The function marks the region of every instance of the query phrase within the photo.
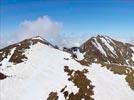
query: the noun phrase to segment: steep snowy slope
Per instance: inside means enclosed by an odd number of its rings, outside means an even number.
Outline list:
[[[111,67],[109,71],[108,66],[100,64],[94,62],[87,66],[81,65],[79,60],[85,59],[84,57],[85,53],[81,53],[78,51],[74,52],[78,58],[73,59],[73,56],[71,54],[57,49],[51,44],[45,40],[39,37],[35,37],[37,38],[28,39],[21,42],[0,50],[0,100],[133,100],[134,96],[134,92],[133,87],[133,81],[134,79],[129,77],[131,81],[129,85],[125,78],[131,74],[133,75],[133,69],[128,68],[128,70],[125,75],[120,75],[115,73]]]
[[[100,64],[91,64],[89,70],[89,74],[87,74],[87,77],[91,80],[93,85],[95,86],[94,89],[94,93],[93,98],[95,98],[95,100],[133,100],[134,96],[134,91],[132,91],[125,79],[125,75],[122,76],[117,74],[112,74],[114,73],[108,70],[104,67],[100,67]]]
[[[10,64],[9,68],[7,65],[9,65],[7,61],[9,60],[9,57],[5,58],[2,62],[2,66],[0,68],[0,72],[6,75],[8,77],[5,79],[0,81],[0,90],[1,90],[0,94],[1,100],[30,100],[28,99],[35,100],[46,100],[49,95],[49,94],[51,91],[60,92],[60,91],[63,87],[67,85],[68,87],[68,91],[74,92],[74,93],[78,91],[78,88],[72,83],[67,80],[67,76],[64,71],[64,66],[70,66],[70,68],[75,69],[81,69],[85,68],[83,67],[78,63],[75,61],[71,59],[71,55],[67,53],[57,50],[50,46],[42,44],[43,43],[38,42],[37,44],[31,45],[29,49],[25,50],[25,52],[24,53],[27,58],[27,60],[21,63],[16,64],[10,63]],[[59,100],[63,100],[63,95],[59,96]],[[13,47],[11,54],[11,56],[12,56],[15,50]],[[65,60],[65,58],[67,58],[70,60]]]
[[[113,39],[107,36],[103,36],[99,35],[91,38],[83,44],[79,48],[81,52],[85,52],[84,59],[80,61],[79,62],[84,65],[88,65],[88,66],[92,64],[93,63],[98,63],[102,65],[100,66],[107,68],[107,69],[115,74],[117,74],[123,76],[126,81],[130,87],[130,88],[134,90],[134,61],[133,57],[134,53],[134,45],[126,43],[121,42]]]

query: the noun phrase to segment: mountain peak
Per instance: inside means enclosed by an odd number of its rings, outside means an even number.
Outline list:
[[[46,44],[51,44],[49,42],[40,36],[36,36],[29,38],[22,41],[22,42],[27,41],[31,41],[35,43],[40,42]]]
[[[34,40],[38,40],[45,41],[43,40],[47,41],[45,39],[40,36],[35,36],[30,39]]]
[[[99,35],[99,34],[95,37],[97,38],[106,37],[103,35]]]
[[[93,37],[91,38],[87,41],[80,47],[83,52],[86,52],[85,57],[89,62],[93,62],[95,59],[96,57],[98,62],[114,63],[123,65],[127,65],[134,66],[134,58],[133,60],[134,51],[130,48],[133,48],[134,46],[134,45],[132,45],[118,41],[115,40],[107,36],[97,35],[99,36]],[[91,60],[93,61],[90,61]]]
[[[9,46],[2,49],[0,49],[0,62],[5,58],[9,57],[9,62],[13,62],[15,64],[20,63],[27,59],[26,55],[24,54],[26,50],[30,49],[31,46],[36,44],[39,43],[53,47],[55,47],[53,45],[46,40],[39,36],[35,36],[37,37],[31,37],[33,38],[26,39],[18,43],[11,45],[9,45]],[[0,65],[1,67],[1,63]]]
[[[112,38],[106,35],[100,35],[98,34],[97,36],[93,37],[90,38],[95,39],[103,39],[110,40],[114,40]]]

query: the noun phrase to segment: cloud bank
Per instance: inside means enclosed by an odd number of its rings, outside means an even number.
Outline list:
[[[50,36],[54,36],[58,34],[61,30],[63,26],[61,22],[57,22],[52,20],[47,16],[42,16],[44,17],[40,17],[35,20],[29,21],[31,20],[26,20],[20,23],[19,28],[19,29],[16,33],[18,37],[18,38],[22,38],[22,39],[35,36],[43,36],[41,37]]]
[[[68,47],[73,47],[74,46],[79,47],[81,45],[91,37],[90,34],[86,34],[80,35],[74,34],[74,36],[72,32],[72,35],[68,34],[67,35],[63,34],[59,34],[56,38],[55,36],[54,41],[55,39],[54,43],[61,47],[65,47],[63,46]]]

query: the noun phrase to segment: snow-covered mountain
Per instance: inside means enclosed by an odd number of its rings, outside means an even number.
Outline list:
[[[91,38],[79,47],[74,47],[70,49],[64,47],[64,50],[60,50],[56,47],[47,41],[39,37],[30,38],[18,43],[9,46],[0,50],[0,100],[60,100],[134,100],[134,45],[120,42],[110,38],[106,36],[98,36]]]

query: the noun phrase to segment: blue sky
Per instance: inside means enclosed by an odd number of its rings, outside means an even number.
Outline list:
[[[102,34],[111,36],[116,38],[127,39],[133,39],[134,37],[134,1],[132,0],[0,0],[0,31],[1,39],[8,40],[9,40],[17,35],[13,34],[17,32],[20,25],[22,23],[26,20],[30,20],[32,21],[36,20],[41,17],[46,16],[52,21],[59,22],[57,23],[62,23],[62,28],[59,32],[60,36],[66,37],[70,37],[72,35],[75,37],[79,37],[92,36],[96,34]]]

